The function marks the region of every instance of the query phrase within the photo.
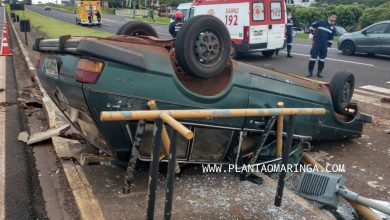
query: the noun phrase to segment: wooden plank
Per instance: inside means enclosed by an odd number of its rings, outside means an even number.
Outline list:
[[[60,126],[61,127],[51,129],[41,132],[31,135],[28,141],[27,140],[27,145],[31,145],[48,139],[52,138],[52,137],[60,135],[61,133],[62,132],[70,127],[70,125],[68,124]]]

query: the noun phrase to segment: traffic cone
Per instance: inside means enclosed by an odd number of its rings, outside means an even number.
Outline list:
[[[2,38],[9,38],[8,32],[4,30],[2,32]]]
[[[1,47],[1,51],[0,56],[12,56],[12,53],[11,55],[10,50],[8,44],[7,38],[3,38],[2,41]]]

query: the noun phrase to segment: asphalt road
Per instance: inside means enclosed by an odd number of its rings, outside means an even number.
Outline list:
[[[329,51],[324,71],[325,78],[319,80],[329,82],[334,74],[340,71],[348,71],[354,73],[356,80],[356,88],[383,94],[390,95],[390,56],[370,56],[362,54],[354,56],[344,56],[337,49],[335,44]],[[270,58],[266,58],[260,54],[252,54],[243,56],[240,60],[244,62],[248,62],[256,65],[263,66],[267,64],[272,66],[277,70],[303,76],[307,73],[307,67],[309,59],[309,53],[311,46],[311,41],[300,39],[294,39],[293,46],[293,58],[285,58],[285,51],[280,51],[279,56],[274,56]],[[103,25],[100,30],[114,33],[123,24],[131,20],[129,18],[111,15],[103,15]],[[44,11],[43,8],[36,6],[27,6],[27,8],[43,15],[66,21],[71,23],[75,23],[75,15],[54,10],[50,11]],[[167,26],[161,25],[153,25],[161,38],[170,38]]]

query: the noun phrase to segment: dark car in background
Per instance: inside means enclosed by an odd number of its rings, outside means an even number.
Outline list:
[[[336,31],[335,35],[337,36],[340,36],[345,35],[349,33],[346,29],[340,26],[335,26],[335,33]]]
[[[386,21],[379,22],[367,27],[360,31],[355,32],[341,36],[338,42],[338,49],[341,50],[344,55],[352,55],[356,53],[379,54],[390,55],[390,20]]]

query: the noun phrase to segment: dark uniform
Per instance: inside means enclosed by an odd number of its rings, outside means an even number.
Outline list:
[[[87,14],[88,15],[88,19],[90,26],[92,24],[93,18],[93,11],[91,10],[89,10]]]
[[[173,38],[175,38],[177,34],[177,33],[180,29],[183,24],[182,20],[180,19],[176,19],[175,21],[171,22],[170,26],[169,27],[169,31]]]
[[[293,28],[293,23],[292,18],[288,19],[287,20],[287,25],[286,23],[287,27],[287,57],[292,57],[291,54],[292,45],[293,37],[292,33],[293,31],[292,26]]]
[[[327,20],[321,20],[321,21],[313,23],[310,28],[311,33],[314,35],[313,40],[312,48],[310,52],[311,56],[308,68],[309,70],[308,76],[312,76],[316,60],[319,56],[318,69],[317,76],[322,77],[322,72],[324,68],[325,60],[327,56],[328,49],[332,46],[334,34],[335,34],[335,29],[334,24],[332,24]]]

